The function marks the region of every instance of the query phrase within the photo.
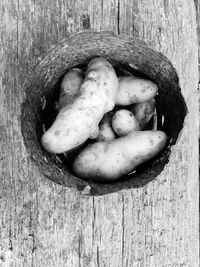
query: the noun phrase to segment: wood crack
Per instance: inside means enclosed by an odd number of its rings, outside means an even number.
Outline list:
[[[120,33],[120,0],[118,0],[118,6],[117,19],[117,31],[119,35]]]
[[[97,244],[97,267],[100,267],[99,254],[99,246]]]
[[[104,16],[103,6],[104,7],[103,1],[105,0],[102,0],[101,3],[101,25],[103,24]],[[103,26],[99,27],[102,28],[102,27]]]
[[[9,250],[13,251],[11,250],[13,250],[12,237],[11,223],[12,219],[10,215],[10,222],[9,235]]]
[[[80,267],[81,265],[81,238],[79,235],[78,244],[78,254],[79,260],[78,258],[79,266]]]
[[[93,213],[92,228],[92,245],[94,248],[94,243],[95,229],[95,220],[96,216],[95,207],[94,198],[93,196],[92,201]]]
[[[125,242],[124,229],[125,228],[124,221],[125,208],[124,205],[124,196],[122,193],[122,265],[123,267],[124,252],[124,246]]]

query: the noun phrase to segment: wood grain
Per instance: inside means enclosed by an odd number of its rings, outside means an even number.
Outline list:
[[[195,0],[196,13],[197,27],[198,42],[199,56],[199,67],[200,65],[200,2],[199,0]],[[200,70],[200,67],[199,68]]]
[[[200,2],[199,0],[195,0],[196,12],[197,27],[198,43],[198,51],[199,67],[199,80],[198,89],[198,93],[200,93]],[[199,101],[199,115],[200,113],[200,95],[198,95]],[[199,130],[200,128],[200,115],[199,117]],[[199,169],[200,167],[200,156],[199,158]],[[199,133],[199,141],[200,139],[200,131]]]
[[[195,6],[193,1],[163,0],[135,0],[89,1],[67,0],[1,0],[0,5],[0,34],[1,38],[0,55],[0,197],[0,266],[66,266],[70,267],[83,266],[107,267],[118,266],[142,267],[147,266],[189,266],[194,267],[199,266],[198,205],[198,104],[197,96],[198,74],[198,55]],[[20,124],[20,106],[24,98],[23,85],[37,57],[47,50],[50,45],[73,32],[88,28],[99,30],[108,30],[138,37],[144,40],[151,46],[162,52],[171,60],[179,75],[181,88],[189,110],[184,129],[173,152],[168,165],[155,181],[140,189],[125,190],[121,192],[99,197],[86,197],[74,190],[62,187],[44,178],[29,160],[23,143]]]

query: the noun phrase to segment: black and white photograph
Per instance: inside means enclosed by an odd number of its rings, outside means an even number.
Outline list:
[[[41,0],[0,0],[0,267],[199,267],[199,223],[199,184],[200,162],[199,156],[200,96],[200,0]]]

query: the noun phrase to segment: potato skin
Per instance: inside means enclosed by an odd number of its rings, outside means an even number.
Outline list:
[[[81,87],[79,96],[71,103],[62,108],[51,127],[43,134],[41,141],[44,148],[51,153],[63,153],[76,147],[85,141],[89,138],[96,138],[99,132],[98,125],[105,113],[113,109],[118,88],[118,80],[115,72],[111,64],[103,58],[94,58],[89,62],[84,81]]]
[[[124,106],[129,105],[136,103],[140,103],[149,101],[150,99],[154,98],[158,91],[158,88],[156,84],[149,80],[128,76],[124,76],[119,79],[119,88],[118,93],[116,99],[116,104]]]
[[[114,131],[119,137],[124,136],[131,132],[132,131],[136,131],[140,130],[140,126],[137,120],[133,114],[133,113],[128,110],[124,109],[120,109],[122,110],[117,110],[112,119],[112,127]]]
[[[80,153],[74,161],[73,166],[73,170],[76,175],[81,178],[89,178],[102,181],[105,180],[114,180],[119,178],[125,175],[134,170],[137,166],[146,161],[152,158],[162,150],[166,144],[167,137],[165,133],[161,131],[136,131],[130,133],[126,136],[119,138],[109,142],[98,142],[88,146],[80,152]]]
[[[156,103],[155,99],[154,98],[146,102],[134,104],[130,109],[132,113],[133,113],[140,125],[141,129],[144,129],[147,124],[154,114]]]
[[[99,134],[97,138],[95,139],[98,141],[110,141],[115,139],[116,137],[115,133],[112,128],[112,121],[113,111],[106,113],[102,119],[99,125]]]
[[[59,99],[56,106],[57,111],[59,111],[65,106],[71,102],[77,95],[83,82],[84,76],[84,74],[82,70],[77,68],[72,68],[74,69],[69,70],[64,76],[62,80],[61,85],[59,97]]]

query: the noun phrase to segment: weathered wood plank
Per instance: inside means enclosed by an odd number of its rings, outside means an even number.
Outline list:
[[[2,23],[0,30],[1,41],[0,52],[0,148],[0,266],[101,266],[153,266],[198,266],[198,130],[198,106],[196,94],[198,79],[197,41],[194,1],[187,1],[124,0],[100,1],[26,0],[1,0],[0,5],[0,15]],[[139,37],[166,55],[172,62],[176,68],[180,78],[180,84],[189,109],[184,130],[172,154],[169,164],[157,179],[144,188],[125,191],[95,198],[83,196],[74,190],[62,187],[42,177],[27,157],[20,129],[20,105],[23,99],[23,85],[37,56],[41,55],[53,43],[71,33],[89,27],[98,30],[103,29]]]
[[[196,9],[196,13],[197,27],[198,42],[199,54],[199,62],[200,60],[200,1],[198,0],[194,0]],[[200,70],[200,67],[199,68]]]
[[[194,3],[191,1],[185,1],[181,3],[178,1],[152,1],[130,1],[124,2],[124,10],[120,17],[126,14],[125,20],[121,20],[121,33],[132,34],[145,40],[148,44],[162,52],[171,60],[177,71],[180,79],[180,84],[189,109],[189,114],[186,120],[185,129],[177,145],[173,151],[173,155],[168,166],[154,183],[151,183],[146,189],[146,194],[143,200],[144,205],[141,217],[144,218],[143,233],[146,240],[141,250],[145,251],[145,258],[141,256],[142,260],[141,266],[193,266],[198,266],[198,243],[194,244],[192,240],[193,236],[198,236],[198,210],[195,206],[198,200],[194,197],[198,195],[198,174],[197,161],[198,149],[197,138],[198,112],[197,95],[198,73],[197,41],[196,32]],[[195,213],[196,217],[191,225],[190,219]],[[125,226],[129,221],[129,215],[127,214]],[[133,15],[127,11],[130,10],[136,10]],[[140,266],[135,264],[132,258],[132,266]],[[129,251],[131,246],[127,245],[126,250]],[[189,243],[195,246],[191,249]]]

